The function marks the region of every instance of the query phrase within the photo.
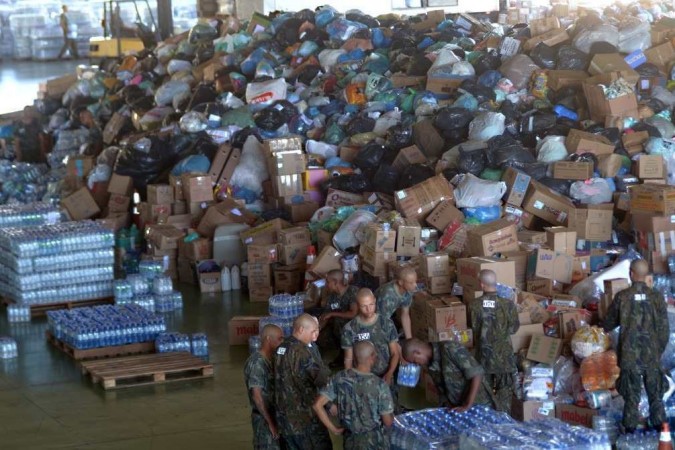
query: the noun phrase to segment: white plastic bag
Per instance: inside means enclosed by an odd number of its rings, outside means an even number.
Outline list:
[[[266,164],[261,164],[265,159],[262,146],[255,136],[250,135],[247,139],[244,144],[240,160],[235,170],[231,179],[231,184],[248,189],[258,194],[262,194],[262,183],[269,178],[269,176]]]
[[[607,181],[602,178],[592,178],[585,181],[577,181],[572,184],[570,188],[570,197],[579,201],[583,204],[594,204],[607,203],[612,201],[612,191]]]
[[[282,100],[286,99],[287,91],[287,86],[286,81],[282,78],[259,82],[255,82],[247,84],[245,97],[247,104],[262,108],[271,104],[277,100]]]
[[[486,141],[495,136],[499,136],[503,134],[505,130],[505,117],[502,113],[486,112],[480,114],[470,122],[468,139],[482,141]]]
[[[481,179],[471,174],[464,174],[457,176],[461,178],[455,190],[455,200],[457,208],[468,207],[479,207],[496,205],[501,203],[501,199],[505,193],[507,188],[505,182],[501,181],[495,182]]]
[[[590,53],[590,50],[593,43],[598,42],[606,42],[618,48],[619,38],[619,33],[617,28],[609,24],[601,24],[589,30],[585,30],[579,33],[573,40],[573,45],[578,49],[586,53]]]
[[[374,222],[377,218],[377,216],[371,212],[366,210],[357,210],[348,217],[342,224],[333,237],[333,243],[336,249],[343,252],[350,248],[360,245],[359,236],[359,229],[369,223]]]
[[[159,106],[171,105],[175,96],[187,93],[190,94],[190,86],[187,82],[181,81],[168,81],[157,89],[155,96],[155,103]]]
[[[537,143],[537,160],[544,162],[554,162],[564,160],[568,154],[565,144],[565,136],[556,136],[552,135],[546,137]]]
[[[319,61],[321,66],[326,72],[330,72],[337,63],[338,58],[342,55],[347,53],[347,51],[343,49],[325,49],[320,52],[318,56]]]

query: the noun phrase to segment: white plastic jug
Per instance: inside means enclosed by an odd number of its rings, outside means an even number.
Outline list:
[[[221,290],[224,292],[230,291],[232,289],[231,282],[231,277],[229,268],[226,266],[224,266],[221,271]]]
[[[241,288],[240,270],[238,266],[234,265],[231,270],[230,272],[231,284],[231,289],[234,290],[240,290]]]

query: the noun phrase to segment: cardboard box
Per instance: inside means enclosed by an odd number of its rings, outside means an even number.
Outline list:
[[[604,203],[606,204],[586,205],[580,205],[574,212],[574,216],[570,217],[569,226],[577,231],[577,239],[582,239],[592,241],[609,241],[612,235],[613,203]]]
[[[332,239],[335,234],[324,230],[320,229],[317,232],[317,249],[319,253],[327,246],[332,246]]]
[[[558,161],[553,164],[553,179],[578,180],[585,180],[591,178],[593,175],[593,163],[584,161]]]
[[[563,288],[562,283],[554,280],[543,278],[533,278],[526,281],[526,290],[531,293],[543,296],[550,297],[554,295],[554,293],[561,292]]]
[[[583,426],[588,428],[592,428],[593,417],[599,414],[601,410],[594,410],[589,408],[581,407],[571,404],[558,403],[556,406],[556,418],[562,421],[570,424]]]
[[[415,256],[420,253],[421,229],[420,223],[413,219],[404,219],[403,222],[399,223],[396,228],[396,252],[398,256]]]
[[[515,223],[505,219],[501,219],[472,228],[467,231],[468,250],[471,255],[480,256],[491,256],[496,253],[520,250],[519,249],[517,234],[517,229]]]
[[[128,213],[109,213],[106,217],[101,219],[97,219],[96,221],[102,224],[105,228],[110,229],[115,232],[119,231],[123,228],[128,228],[131,223],[131,214],[127,212]]]
[[[575,129],[571,129],[565,141],[565,145],[569,153],[575,153],[579,154],[586,153],[592,153],[596,155],[606,154],[610,154],[614,152],[615,146],[605,137]]]
[[[662,155],[640,155],[636,167],[637,176],[642,179],[663,179],[665,176],[664,160]]]
[[[267,155],[267,165],[271,176],[279,176],[301,174],[305,171],[307,162],[306,157],[302,149],[296,149],[277,152]]]
[[[292,228],[281,229],[277,232],[278,236],[278,240],[280,244],[287,245],[303,244],[307,246],[311,244],[311,238],[308,227],[290,227]]]
[[[340,261],[342,254],[331,246],[326,246],[319,254],[310,268],[311,272],[318,276],[323,277],[332,270],[337,269],[341,269],[341,263]]]
[[[543,43],[548,46],[552,47],[571,39],[565,29],[561,28],[557,28],[559,29],[554,29],[545,33],[527,40],[523,46],[524,50],[528,51],[534,49],[538,44]]]
[[[574,309],[563,310],[558,312],[558,326],[560,337],[566,341],[570,340],[575,332],[584,325],[590,325],[591,316],[590,312],[585,309],[580,309],[576,308]]]
[[[272,264],[280,261],[280,250],[278,244],[257,245],[253,244],[247,246],[247,261],[251,264]]]
[[[514,397],[512,400],[511,411],[511,416],[517,420],[524,422],[549,418],[554,418],[556,409],[555,404],[553,400],[542,401],[520,400]]]
[[[436,332],[432,329],[428,329],[428,342],[442,342],[447,341],[454,340],[460,343],[467,348],[470,349],[474,347],[473,331],[471,329],[459,330],[444,331]]]
[[[153,205],[145,202],[141,202],[138,206],[139,213],[142,220],[145,224],[158,223],[162,219],[166,218],[172,214],[171,204],[157,205]]]
[[[548,87],[556,91],[568,87],[581,87],[584,80],[590,77],[587,72],[578,70],[550,70],[548,73]]]
[[[571,213],[573,213],[575,206],[573,202],[568,198],[533,180],[531,183],[523,203],[523,209],[533,215],[542,219],[551,224],[566,226]]]
[[[277,243],[278,239],[278,232],[283,229],[292,227],[292,225],[284,220],[279,218],[277,218],[257,226],[241,232],[240,236],[242,243],[247,245],[252,244],[262,245],[267,244]]]
[[[426,83],[426,90],[441,95],[445,94],[446,96],[455,92],[460,86],[464,80],[464,78],[436,77],[432,76],[428,76]]]
[[[447,179],[442,175],[438,175],[422,182],[410,188],[395,192],[395,197],[396,207],[402,214],[405,217],[413,219],[426,217],[434,208],[444,200],[453,199],[453,189]]]
[[[171,225],[151,225],[146,227],[145,232],[146,240],[160,250],[177,250],[179,245],[179,241],[185,237],[185,233]]]
[[[520,351],[529,347],[533,336],[537,335],[544,336],[544,331],[543,326],[540,322],[535,324],[521,324],[516,332],[510,336],[511,343],[514,353]]]
[[[455,207],[453,200],[445,200],[438,205],[425,219],[427,223],[441,232],[445,230],[450,223],[464,223],[464,215],[460,210]]]
[[[302,289],[302,285],[304,281],[304,272],[296,269],[283,267],[279,267],[274,270],[274,289],[276,293],[283,293],[294,294]]]
[[[603,123],[607,117],[638,117],[638,111],[637,98],[634,93],[622,96],[612,99],[606,99],[603,87],[621,77],[621,73],[611,72],[611,73],[594,76],[584,81],[582,85],[585,97],[587,101],[589,113],[590,117],[593,121]]]
[[[455,280],[454,276],[446,275],[447,276],[428,277],[422,278],[422,282],[423,282],[428,292],[433,295],[439,295],[448,294],[452,293],[453,287]]]
[[[204,238],[198,238],[198,239],[188,242],[181,240],[179,242],[179,256],[188,260],[195,261],[210,259],[212,259],[213,249],[213,243],[211,240]]]
[[[655,65],[659,66],[663,68],[667,68],[672,62],[675,58],[675,48],[672,43],[669,41],[662,44],[656,46],[649,49],[644,52],[647,58],[647,61]]]
[[[630,83],[634,85],[638,80],[639,74],[631,68],[622,55],[618,53],[611,53],[607,54],[596,54],[589,63],[588,73],[594,76],[611,73],[616,73]]]
[[[268,303],[269,299],[274,293],[274,288],[271,286],[263,286],[252,288],[249,285],[249,298],[250,302],[255,303]]]
[[[365,240],[362,245],[366,246],[377,252],[394,252],[396,249],[396,240],[397,232],[394,230],[385,230],[382,224],[370,223],[365,228]]]
[[[160,204],[169,204],[174,203],[174,191],[173,187],[167,184],[151,184],[147,186],[147,202],[151,204],[159,205]]]
[[[675,215],[670,215],[664,216],[648,214],[648,213],[637,212],[632,215],[632,221],[633,229],[638,232],[658,234],[661,233],[667,233],[669,234],[675,230]]]
[[[530,244],[546,245],[547,241],[547,236],[545,231],[540,231],[522,230],[517,233],[519,243],[520,242]]]
[[[601,176],[605,178],[612,178],[617,175],[622,166],[623,159],[620,155],[616,154],[605,154],[603,155],[598,155],[598,170]]]
[[[95,158],[90,156],[75,155],[73,156],[69,156],[66,166],[66,173],[69,175],[76,176],[82,178],[87,177],[88,175],[93,169],[95,165]]]
[[[67,211],[72,220],[77,221],[92,218],[101,212],[98,205],[90,192],[86,187],[83,187],[67,197],[62,199],[61,204]]]
[[[109,198],[107,207],[109,212],[115,212],[124,213],[129,211],[131,204],[131,198],[117,194],[111,194]]]
[[[501,257],[507,260],[515,262],[515,276],[516,282],[514,287],[523,290],[525,289],[526,276],[527,272],[527,265],[529,257],[530,252],[526,251],[515,251],[511,252],[502,252]]]
[[[653,46],[657,46],[675,38],[675,19],[669,18],[663,18],[657,23],[652,25],[651,30],[651,40]]]
[[[561,353],[563,341],[562,340],[542,335],[533,335],[530,342],[527,355],[527,359],[538,362],[550,365],[553,365],[560,354]]]
[[[272,176],[271,179],[274,196],[279,197],[290,197],[298,195],[303,195],[302,173],[290,175]]]
[[[198,284],[195,261],[190,260],[183,258],[179,256],[177,259],[177,265],[178,279],[181,283],[185,283],[194,285]]]
[[[630,189],[631,207],[631,211],[636,212],[646,212],[667,215],[675,214],[675,187],[671,186],[665,186],[646,184],[635,186]]]
[[[271,154],[279,152],[288,151],[298,150],[303,148],[303,141],[301,137],[297,135],[289,135],[284,137],[268,139],[263,142],[263,149],[266,154]]]
[[[320,207],[318,203],[311,201],[304,201],[300,203],[290,203],[285,204],[284,208],[288,213],[293,223],[309,222],[314,214]]]
[[[412,88],[420,90],[424,90],[426,82],[426,76],[412,76],[406,75],[401,72],[397,72],[390,77],[390,79],[394,88]]]
[[[467,312],[466,305],[456,297],[443,296],[430,300],[425,303],[425,311],[426,323],[431,330],[436,333],[444,331],[457,330],[464,330],[468,328],[467,323]]]
[[[401,149],[398,153],[392,164],[393,167],[398,170],[401,171],[410,165],[415,164],[419,164],[427,162],[427,158],[422,151],[415,145],[413,145],[408,147]]]
[[[220,272],[208,272],[204,273],[198,273],[198,277],[200,292],[205,293],[217,293],[222,292],[221,287],[221,276]]]
[[[128,197],[132,197],[134,188],[133,183],[133,179],[128,176],[119,175],[115,173],[113,173],[110,179],[108,187],[108,192],[111,194],[116,194]]]
[[[334,189],[329,189],[327,195],[326,202],[326,206],[330,206],[336,208],[342,206],[348,206],[361,204],[364,202],[364,198],[362,194],[357,194],[338,190]]]
[[[490,257],[473,257],[471,258],[462,258],[457,260],[457,271],[458,283],[467,290],[479,291],[481,289],[478,276],[481,270],[493,270],[496,275],[498,283],[508,286],[515,286],[516,282],[515,273],[515,262],[510,260],[508,261]]]
[[[61,99],[69,88],[78,81],[77,75],[74,73],[63,75],[63,76],[50,79],[43,83],[40,83],[39,88],[40,92],[46,93],[48,97]]]
[[[212,161],[209,171],[212,183],[224,186],[228,185],[241,157],[241,150],[228,144],[223,144],[218,149]]]
[[[363,269],[364,270],[374,276],[382,276],[386,277],[388,264],[389,263],[396,260],[397,253],[393,252],[378,252],[366,246],[361,246],[359,249],[359,253]]]
[[[622,140],[623,144],[629,155],[634,156],[634,155],[642,152],[644,148],[644,144],[649,140],[649,133],[646,131],[641,131],[639,132],[627,133],[622,136]]]
[[[169,183],[174,189],[174,197],[176,201],[184,201],[185,199],[184,193],[183,191],[182,180],[180,176],[169,175]]]
[[[308,243],[301,243],[299,244],[293,244],[279,245],[279,262],[284,265],[291,265],[302,264],[306,263],[307,256],[308,250]]]
[[[249,263],[249,269],[248,282],[249,288],[267,287],[272,286],[274,281],[272,268],[273,266],[272,264],[264,263]]]
[[[505,203],[518,207],[521,206],[531,180],[530,176],[511,167],[507,167],[502,176],[502,181],[506,182],[507,191],[504,197]]]
[[[259,327],[259,322],[262,316],[233,316],[228,323],[228,342],[230,346],[235,345],[248,345],[248,341],[250,337],[259,335],[260,332]]]
[[[177,215],[188,214],[187,202],[183,201],[175,201],[172,205],[172,209],[174,214]]]
[[[552,227],[546,229],[547,243],[548,247],[554,251],[568,254],[574,256],[576,253],[577,232],[575,230],[562,227]]]
[[[184,196],[188,203],[205,202],[213,201],[214,197],[211,177],[203,174],[189,173],[181,175],[181,182]]]
[[[569,255],[551,250],[539,249],[531,256],[528,266],[528,273],[533,273],[538,277],[559,281],[563,283],[570,283],[572,278],[573,268],[573,257]],[[534,270],[529,269],[534,266]]]
[[[448,253],[436,252],[423,255],[420,258],[420,274],[425,277],[437,277],[448,276],[450,273],[450,263]]]
[[[257,216],[249,212],[240,206],[237,202],[228,198],[221,202],[209,207],[204,216],[199,222],[197,229],[198,233],[212,239],[216,228],[220,225],[230,223],[245,223],[252,224],[256,221]]]
[[[531,33],[531,36],[535,37],[546,33],[552,30],[560,28],[560,22],[557,17],[548,17],[540,19],[535,19],[530,21],[529,25]]]
[[[605,320],[609,306],[613,303],[614,297],[621,291],[630,287],[630,280],[623,278],[604,280],[604,292],[599,305],[598,310],[599,320]]]

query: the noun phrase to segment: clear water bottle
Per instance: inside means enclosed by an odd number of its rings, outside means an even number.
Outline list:
[[[17,344],[15,340],[9,337],[0,337],[0,359],[8,359],[17,358],[18,354]]]

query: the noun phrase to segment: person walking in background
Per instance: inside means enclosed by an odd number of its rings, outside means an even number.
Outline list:
[[[62,5],[62,12],[60,16],[60,26],[62,30],[64,39],[64,43],[58,55],[58,59],[62,58],[66,51],[70,50],[71,57],[75,59],[79,59],[79,55],[77,49],[76,39],[77,35],[77,25],[71,22],[68,16],[68,8],[66,5]]]

